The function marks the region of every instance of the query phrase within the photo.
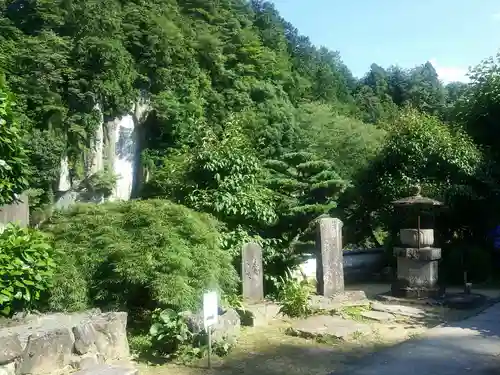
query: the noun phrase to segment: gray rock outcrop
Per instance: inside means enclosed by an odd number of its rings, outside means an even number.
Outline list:
[[[58,372],[72,368],[82,370],[101,365],[106,362],[129,358],[129,347],[126,334],[127,314],[123,312],[100,313],[97,309],[83,313],[69,314],[54,314],[25,317],[16,321],[11,321],[8,326],[0,327],[0,375],[40,375]]]

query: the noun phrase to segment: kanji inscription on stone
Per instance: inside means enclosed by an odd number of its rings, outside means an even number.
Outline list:
[[[243,293],[243,298],[248,301],[252,301],[257,302],[263,300],[264,296],[263,283],[262,250],[260,245],[256,243],[246,243],[242,249],[242,271]]]

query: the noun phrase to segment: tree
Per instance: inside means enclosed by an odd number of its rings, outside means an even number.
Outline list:
[[[359,171],[364,169],[377,154],[382,146],[386,132],[376,127],[352,118],[337,114],[331,106],[325,104],[307,103],[298,107],[295,114],[298,130],[296,149],[306,150],[321,159],[331,161],[335,166],[335,170],[342,179],[351,181]]]
[[[415,184],[421,184],[426,195],[443,200],[452,207],[459,205],[460,200],[469,202],[478,198],[476,188],[482,185],[483,155],[471,138],[458,127],[452,127],[440,121],[437,117],[420,113],[416,109],[408,108],[400,114],[391,131],[382,151],[355,180],[355,186],[343,198],[342,204],[346,209],[348,225],[355,232],[353,236],[359,239],[370,236],[369,232],[380,226],[385,226],[387,230],[392,216],[390,203],[394,200],[408,195],[410,187]],[[448,230],[466,225],[464,217],[460,217],[461,222],[448,223]]]
[[[14,104],[12,95],[8,91],[5,85],[3,77],[0,74],[0,205],[8,204],[15,200],[24,190],[28,188],[28,171],[29,165],[23,141],[23,132],[14,115],[13,108]]]
[[[278,194],[278,203],[279,221],[275,227],[286,239],[288,243],[293,242],[302,237],[304,233],[310,226],[315,219],[322,215],[330,213],[337,205],[337,199],[346,186],[346,182],[336,173],[333,162],[317,158],[314,154],[306,152],[296,152],[283,155],[282,160],[268,160],[265,165],[271,172],[267,186]]]

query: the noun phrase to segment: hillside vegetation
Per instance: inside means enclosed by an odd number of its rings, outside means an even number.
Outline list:
[[[252,239],[263,243],[267,275],[279,275],[300,259],[302,244],[312,241],[311,222],[324,213],[344,220],[344,244],[371,247],[389,245],[392,226],[390,200],[408,195],[410,186],[420,184],[425,195],[445,201],[449,209],[438,224],[443,240],[445,274],[451,280],[462,280],[462,249],[472,252],[471,279],[483,280],[493,274],[487,231],[499,221],[498,177],[500,164],[498,119],[500,115],[498,67],[495,57],[486,60],[470,72],[470,83],[443,84],[429,61],[410,69],[397,66],[382,67],[374,63],[364,77],[354,77],[338,52],[315,46],[279,14],[270,2],[255,0],[0,0],[0,67],[5,79],[0,80],[0,203],[8,203],[14,194],[29,189],[33,211],[53,204],[63,156],[68,156],[71,175],[82,178],[100,120],[107,126],[137,108],[138,103],[147,103],[145,115],[135,118],[140,130],[140,168],[149,179],[134,194],[134,198],[151,199],[168,213],[148,220],[145,216],[159,214],[146,203],[108,203],[98,208],[82,207],[80,213],[59,213],[43,227],[55,236],[56,246],[76,253],[95,246],[97,258],[111,256],[110,250],[94,239],[75,235],[80,232],[92,237],[95,231],[135,253],[149,244],[143,241],[138,249],[127,248],[151,231],[131,232],[128,225],[142,218],[152,226],[170,228],[180,214],[183,229],[192,225],[194,233],[208,231],[196,246],[211,243],[198,255],[217,263],[209,249],[224,251],[226,264],[237,261],[242,242]],[[197,235],[172,230],[172,237],[154,251],[176,251],[183,256],[178,282],[187,287],[198,265],[180,237]],[[166,281],[154,273],[139,281],[132,273],[121,275],[135,286]],[[88,269],[81,282],[89,292],[82,299],[96,297],[91,284],[96,271]],[[216,224],[190,224],[196,212],[210,215]],[[191,296],[214,280],[208,270],[202,284],[195,285]],[[107,233],[95,223],[116,227]],[[127,297],[112,303],[128,303]]]

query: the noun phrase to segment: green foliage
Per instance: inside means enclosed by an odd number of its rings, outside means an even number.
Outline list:
[[[347,184],[336,172],[334,163],[328,160],[320,159],[310,152],[296,152],[283,155],[282,160],[270,160],[265,163],[271,173],[268,183],[269,188],[279,194],[277,200],[279,204],[280,219],[276,226],[290,241],[296,234],[301,234],[310,226],[311,222],[321,215],[327,214],[337,206],[336,200]]]
[[[160,196],[175,200],[199,211],[210,213],[229,225],[232,229],[238,224],[250,226],[272,223],[276,218],[272,196],[272,192],[264,187],[261,183],[263,172],[260,162],[252,150],[249,142],[242,132],[238,122],[227,121],[220,136],[208,128],[197,138],[191,149],[186,149],[176,153],[171,157],[164,159],[162,166],[154,171],[150,184],[150,188],[155,196]]]
[[[207,334],[204,330],[193,334],[190,322],[187,318],[185,313],[178,313],[170,309],[163,310],[158,309],[153,312],[152,319],[152,324],[148,333],[152,339],[152,348],[159,354],[168,358],[178,358],[186,362],[196,358],[200,358],[208,353],[208,347]],[[226,341],[218,341],[212,344],[212,352],[220,357],[227,355],[232,347],[230,343]]]
[[[7,91],[3,83],[3,78],[0,72],[0,205],[8,204],[15,200],[15,194],[21,194],[28,186],[28,161],[23,142],[23,133],[21,128],[14,115],[13,108],[13,102],[11,94]]]
[[[366,236],[368,231],[373,235],[375,229],[381,226],[390,229],[392,212],[390,202],[398,198],[408,196],[410,187],[418,182],[423,188],[423,194],[440,199],[453,205],[458,195],[464,199],[472,193],[470,189],[482,167],[483,159],[482,153],[467,135],[460,129],[445,124],[433,116],[420,113],[413,109],[408,109],[402,112],[392,127],[387,142],[378,158],[373,161],[368,169],[358,179],[357,186],[344,196],[342,205],[346,207],[348,226],[358,233],[354,237]]]
[[[285,277],[279,277],[277,284],[277,288],[278,292],[277,299],[280,306],[280,313],[293,318],[300,317],[304,317],[310,314],[311,312],[309,305],[310,287],[307,281],[303,280],[298,280],[292,277],[290,273],[288,272]]]
[[[0,235],[0,314],[8,316],[18,311],[29,310],[40,307],[41,300],[51,288],[56,267],[55,259],[58,257],[46,235],[36,229],[22,228],[14,224],[8,224]]]
[[[55,246],[64,253],[61,260],[66,266],[59,269],[53,289],[51,303],[54,309],[69,309],[91,305],[128,308],[154,309],[158,307],[171,307],[177,310],[198,308],[200,304],[202,291],[209,288],[232,292],[236,285],[236,277],[229,255],[220,248],[219,224],[210,217],[167,201],[157,200],[78,205],[68,211],[55,213],[43,226],[44,230],[52,234]]]
[[[284,249],[309,226],[315,215],[329,213],[344,216],[346,232],[353,232],[364,243],[377,243],[375,233],[388,227],[387,207],[392,198],[405,194],[407,186],[420,181],[428,195],[443,196],[453,212],[461,212],[469,200],[484,220],[460,226],[457,220],[464,215],[449,215],[457,232],[483,238],[484,227],[500,220],[500,203],[497,184],[500,174],[499,132],[495,120],[500,117],[498,67],[496,58],[486,60],[470,72],[471,83],[443,85],[430,61],[410,69],[394,66],[386,68],[373,64],[363,79],[355,79],[337,52],[315,47],[267,1],[183,1],[164,0],[138,1],[102,0],[74,1],[57,0],[19,5],[0,0],[0,67],[10,74],[5,78],[18,103],[13,107],[2,85],[0,98],[0,204],[12,201],[13,195],[31,187],[31,204],[39,212],[49,211],[54,199],[62,155],[68,155],[71,175],[84,177],[82,162],[91,151],[96,128],[103,118],[106,125],[131,112],[139,97],[149,98],[151,108],[143,118],[133,118],[146,131],[140,145],[151,179],[141,198],[162,197],[213,215],[224,224],[224,247],[236,256],[243,241],[254,240],[265,245],[264,259],[271,273],[285,266],[294,255]],[[113,179],[109,176],[95,176],[88,189],[109,195]],[[292,154],[309,154],[301,167],[287,159]],[[80,292],[75,306],[85,300],[86,292]],[[74,260],[67,260],[76,270],[80,264]],[[323,168],[322,172],[307,172],[311,168]],[[346,182],[352,186],[343,193]],[[270,169],[261,167],[268,160]]]
[[[152,319],[152,324],[150,328],[149,333],[152,338],[153,346],[161,355],[175,355],[192,348],[194,338],[194,334],[190,331],[187,319],[183,313],[178,313],[170,309],[160,310],[162,309],[158,309],[153,312]]]
[[[30,207],[39,207],[45,204],[53,203],[54,197],[54,182],[59,182],[61,164],[61,160],[67,144],[53,131],[36,129],[31,130],[26,134],[25,141],[25,146],[29,158],[30,176],[29,184],[32,193],[36,191],[36,196],[30,196]]]
[[[239,254],[244,243],[252,240],[271,245],[274,241],[261,239],[259,230],[275,222],[277,218],[274,192],[264,185],[266,173],[240,126],[240,122],[233,118],[225,123],[224,129],[218,134],[208,128],[199,132],[192,147],[182,149],[163,159],[161,165],[154,170],[145,192],[146,196],[152,196],[170,199],[199,211],[212,214],[225,224],[226,229],[223,235],[223,245],[233,256]]]
[[[112,194],[116,184],[117,177],[111,170],[105,169],[90,176],[84,180],[82,184],[85,191],[91,194],[102,196],[105,198],[109,197]]]
[[[386,131],[374,126],[369,126],[361,121],[338,114],[329,105],[313,103],[308,103],[300,106],[296,112],[296,119],[298,126],[299,147],[305,149],[319,157],[333,162],[336,170],[343,179],[350,180],[359,172],[368,166],[369,162],[377,156],[385,140]]]

